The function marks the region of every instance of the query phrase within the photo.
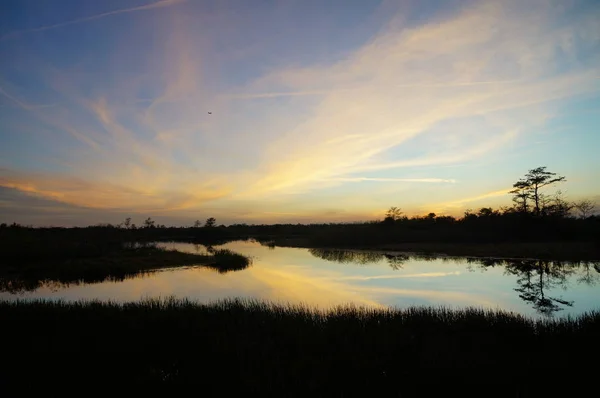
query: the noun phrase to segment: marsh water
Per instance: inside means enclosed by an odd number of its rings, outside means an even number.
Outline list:
[[[172,296],[206,302],[235,297],[262,299],[283,303],[304,304],[325,308],[351,303],[364,306],[436,306],[459,307],[472,306],[507,310],[528,315],[549,316],[574,315],[600,308],[600,263],[581,262],[573,263],[532,260],[503,260],[414,255],[391,252],[380,252],[268,247],[252,241],[235,241],[221,246],[251,257],[252,265],[244,270],[222,273],[202,266],[173,268],[143,274],[120,280],[108,280],[98,283],[63,284],[57,281],[47,281],[36,288],[0,292],[0,298],[42,298],[71,300],[90,299],[121,301],[131,301],[147,298]],[[171,242],[159,244],[166,247],[193,253],[205,253],[207,248],[197,244]]]

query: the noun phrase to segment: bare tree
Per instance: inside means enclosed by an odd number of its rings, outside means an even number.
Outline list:
[[[216,219],[213,217],[211,217],[207,219],[205,223],[205,227],[214,227],[216,224]]]
[[[544,215],[548,215],[562,217],[568,217],[570,213],[574,206],[574,204],[566,200],[561,190],[558,190],[555,195],[551,197],[543,196],[543,204],[542,211]]]
[[[594,203],[590,200],[585,199],[575,202],[573,205],[575,209],[579,212],[580,218],[584,218],[583,219],[587,218],[592,215],[595,209],[595,207]]]
[[[200,220],[196,220],[194,223],[194,228],[200,228],[202,226],[202,222]]]

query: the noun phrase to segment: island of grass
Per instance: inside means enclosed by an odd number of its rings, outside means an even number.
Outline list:
[[[589,363],[599,357],[600,313],[594,312],[571,318],[537,320],[511,313],[484,309],[409,308],[405,309],[340,307],[327,312],[300,306],[285,306],[262,302],[234,300],[204,305],[185,300],[165,299],[130,303],[26,301],[0,302],[0,322],[3,326],[3,341],[10,342],[3,351],[4,361],[0,362],[0,382],[27,389],[32,380],[48,389],[56,386],[64,393],[75,381],[90,386],[152,386],[156,384],[193,387],[203,395],[310,396],[429,396],[441,388],[445,395],[496,396],[553,396],[560,385],[569,386],[569,395],[575,395],[573,389],[590,387],[581,381],[593,368]]]
[[[140,274],[166,268],[186,266],[204,266],[222,273],[244,269],[250,265],[251,259],[238,253],[224,249],[212,251],[204,254],[195,254],[166,249],[154,243],[129,244],[121,242],[70,240],[65,241],[50,240],[29,242],[21,241],[19,245],[4,248],[4,261],[0,269],[0,287],[5,291],[13,291],[32,290],[49,281],[65,284],[83,282],[92,283],[107,280],[120,280]]]

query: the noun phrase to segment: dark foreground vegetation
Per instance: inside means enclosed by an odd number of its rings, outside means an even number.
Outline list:
[[[576,318],[553,320],[534,320],[509,313],[477,309],[452,310],[443,308],[365,309],[342,307],[330,312],[319,312],[301,307],[287,307],[258,302],[228,301],[207,305],[169,299],[126,304],[45,302],[0,302],[0,322],[3,326],[3,341],[11,343],[3,348],[0,377],[4,386],[17,386],[23,395],[32,384],[42,385],[51,392],[56,387],[63,393],[78,384],[107,387],[139,384],[148,387],[155,384],[186,385],[202,395],[259,394],[289,396],[354,396],[358,394],[429,395],[441,388],[448,394],[498,396],[553,396],[561,386],[568,386],[570,396],[579,388],[589,388],[585,381],[600,356],[600,313],[594,312]]]

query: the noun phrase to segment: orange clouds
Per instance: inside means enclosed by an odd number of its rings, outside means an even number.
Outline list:
[[[30,194],[38,195],[60,202],[82,207],[101,209],[117,209],[143,211],[166,211],[181,210],[202,205],[206,202],[226,196],[229,191],[225,188],[200,187],[197,191],[185,190],[179,191],[153,192],[139,186],[131,187],[104,182],[92,182],[73,178],[44,175],[28,175],[11,173],[11,177],[0,176],[0,186],[15,189]]]

